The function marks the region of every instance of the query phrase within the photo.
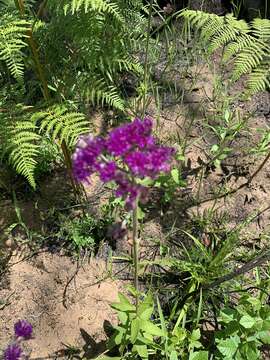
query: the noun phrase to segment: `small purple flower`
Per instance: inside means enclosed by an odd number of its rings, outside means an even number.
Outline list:
[[[114,161],[110,161],[106,163],[100,163],[97,168],[98,172],[99,172],[100,178],[103,182],[108,182],[113,180],[114,179],[117,168],[116,164]]]
[[[75,178],[79,181],[85,181],[92,174],[97,171],[99,163],[98,158],[105,149],[105,140],[99,137],[94,138],[91,136],[83,136],[79,139],[75,153],[73,155],[73,169]]]
[[[31,324],[25,320],[19,320],[19,321],[15,323],[14,328],[16,338],[17,337],[21,337],[27,340],[31,338],[33,329]]]
[[[4,353],[4,360],[17,360],[21,359],[22,354],[22,350],[18,344],[15,343],[8,346]]]

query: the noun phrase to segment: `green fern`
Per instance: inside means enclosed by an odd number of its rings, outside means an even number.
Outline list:
[[[43,111],[37,112],[32,116],[32,121],[36,121],[39,126],[39,132],[41,133],[45,132],[54,141],[59,139],[61,144],[64,140],[70,147],[74,145],[78,139],[79,136],[89,131],[89,123],[83,114],[74,111],[70,111],[67,107],[63,105],[57,105]]]
[[[7,156],[10,164],[14,167],[17,173],[25,177],[31,186],[35,189],[36,185],[34,173],[35,173],[35,169],[39,152],[39,142],[41,137],[37,132],[37,127],[35,122],[32,118],[28,119],[18,106],[17,109],[10,114],[4,116],[2,115],[0,119],[0,137],[2,145],[2,157]]]
[[[124,18],[121,16],[121,12],[117,4],[117,3],[106,0],[68,0],[66,4],[64,6],[64,11],[66,15],[69,11],[73,14],[83,9],[85,13],[92,11],[100,13],[106,13],[112,16],[116,19],[121,22],[124,22]]]
[[[237,20],[233,15],[219,16],[213,14],[209,14],[201,11],[185,10],[181,14],[196,30],[200,31],[200,39],[205,43],[210,54],[219,48],[223,48],[223,60],[226,64],[229,60],[234,60],[234,66],[232,74],[232,81],[236,81],[244,75],[248,75],[247,86],[248,93],[252,94],[262,90],[269,86],[270,38],[270,20],[264,19],[255,19],[249,24],[242,20]]]
[[[24,60],[23,62],[24,57],[23,50],[27,45],[25,41],[27,37],[26,32],[29,28],[30,23],[28,21],[20,19],[12,13],[8,13],[2,16],[1,15],[0,34],[0,60],[5,62],[13,77],[19,82],[23,82]]]

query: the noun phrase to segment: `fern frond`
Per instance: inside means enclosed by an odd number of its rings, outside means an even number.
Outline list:
[[[89,131],[89,123],[83,114],[77,112],[71,111],[65,106],[61,106],[57,105],[43,111],[37,112],[31,117],[40,124],[40,134],[44,131],[55,141],[57,138],[61,142],[65,141],[69,146],[73,146],[77,141],[79,136]]]
[[[9,119],[4,124],[1,120],[1,129],[0,138],[4,145],[3,155],[7,155],[10,163],[15,169],[20,174],[26,178],[31,186],[35,189],[36,185],[34,174],[37,162],[36,160],[39,154],[39,144],[40,136],[37,132],[36,122],[31,119],[30,120],[25,117],[18,117],[17,119]],[[12,125],[8,124],[12,120]]]
[[[200,11],[186,10],[180,14],[196,29],[200,31],[200,37],[207,45],[208,50],[210,54],[219,48],[223,47],[223,61],[226,62],[231,59],[234,59],[234,66],[232,74],[232,81],[236,81],[244,75],[248,75],[247,88],[248,92],[253,93],[263,90],[269,85],[269,72],[270,46],[270,20],[264,19],[255,19],[249,24],[242,20],[238,20],[230,14],[222,17],[213,14],[209,14]]]
[[[252,24],[253,32],[254,35],[264,42],[266,42],[270,40],[270,21],[267,19],[261,19],[257,18],[259,19],[254,19],[251,24]]]
[[[94,104],[100,106],[108,105],[112,107],[121,111],[125,110],[124,109],[124,102],[122,98],[121,98],[117,89],[115,86],[106,84],[103,79],[98,79],[100,80],[95,80],[91,85],[90,87],[86,88],[84,96],[90,101]]]
[[[121,12],[117,3],[111,2],[107,0],[72,0],[70,3],[70,1],[66,4],[64,6],[64,11],[66,15],[69,11],[73,14],[83,9],[85,13],[92,11],[99,13],[105,13],[112,16],[116,19],[121,22],[124,22],[124,18],[121,16]]]
[[[269,63],[268,63],[263,67],[262,65],[261,67],[254,70],[250,75],[248,81],[248,87],[250,90],[251,94],[257,93],[257,92],[265,90],[265,88],[270,88],[270,74]]]
[[[22,82],[23,78],[24,63],[23,61],[24,55],[22,50],[27,46],[25,41],[26,37],[26,32],[29,28],[30,23],[24,20],[18,19],[11,14],[8,14],[1,17],[0,34],[0,60],[5,62],[12,75],[17,81]]]

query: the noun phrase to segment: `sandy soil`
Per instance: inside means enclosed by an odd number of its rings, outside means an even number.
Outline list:
[[[119,290],[119,281],[105,280],[108,275],[104,261],[93,259],[78,268],[76,263],[72,262],[70,258],[56,254],[42,253],[30,260],[14,263],[7,277],[1,287],[0,294],[0,299],[10,299],[0,312],[1,331],[0,336],[0,346],[4,347],[12,339],[14,320],[25,319],[32,323],[34,330],[34,339],[26,343],[32,351],[31,358],[37,358],[44,359],[49,356],[55,356],[63,351],[66,345],[88,349],[93,355],[96,351],[95,346],[91,348],[94,342],[99,343],[106,339],[103,327],[105,321],[115,324],[116,318],[110,307],[110,303],[117,300],[117,294]],[[93,343],[86,343],[87,337],[92,338]]]

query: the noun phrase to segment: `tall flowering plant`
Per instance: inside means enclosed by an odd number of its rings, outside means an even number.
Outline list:
[[[138,294],[138,250],[139,246],[138,233],[138,218],[137,214],[138,202],[147,202],[148,187],[144,186],[142,180],[146,178],[156,179],[162,173],[169,171],[171,162],[175,153],[174,149],[170,147],[159,145],[157,140],[152,134],[153,126],[152,119],[146,118],[143,120],[136,118],[133,122],[125,124],[116,128],[109,133],[107,137],[94,137],[90,135],[81,137],[78,143],[73,156],[73,169],[75,178],[80,182],[89,182],[92,174],[97,173],[103,183],[114,182],[116,186],[115,195],[125,200],[127,210],[133,213],[133,251],[135,275],[135,287]],[[138,295],[136,301],[138,304]]]

